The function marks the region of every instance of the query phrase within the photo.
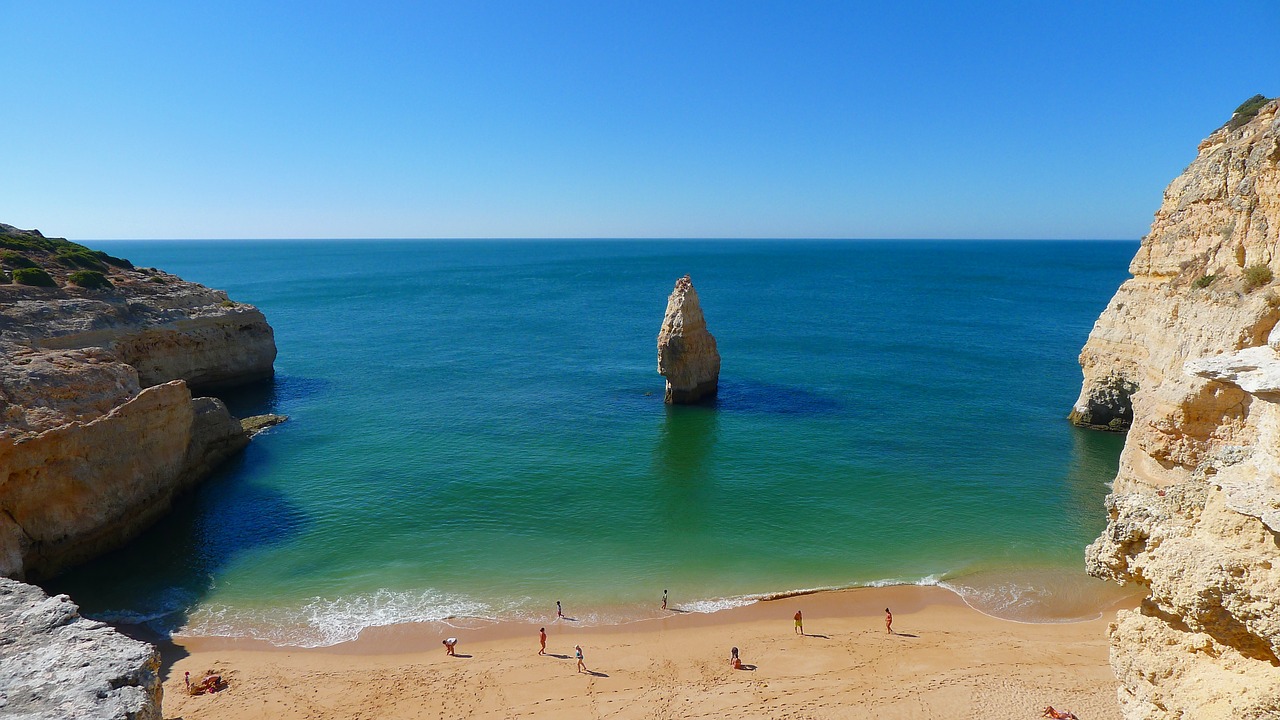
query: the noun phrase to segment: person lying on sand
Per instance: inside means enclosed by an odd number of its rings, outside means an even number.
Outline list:
[[[211,670],[206,672],[205,678],[196,683],[190,683],[188,672],[184,677],[187,682],[187,690],[189,694],[194,695],[217,692],[226,688],[227,686],[220,675]]]
[[[1047,706],[1043,712],[1042,717],[1054,720],[1079,720],[1076,715],[1068,711],[1057,711],[1051,706]]]

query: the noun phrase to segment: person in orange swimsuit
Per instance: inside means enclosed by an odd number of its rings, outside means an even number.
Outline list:
[[[540,628],[539,632],[540,634],[540,648],[539,655],[545,655],[545,649],[547,640],[547,636],[544,628]]]
[[[885,615],[886,629],[889,634],[893,634],[891,627],[893,618],[889,608],[885,608],[886,617]]]

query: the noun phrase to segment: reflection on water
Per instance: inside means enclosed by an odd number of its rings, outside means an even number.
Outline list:
[[[1069,501],[1064,507],[1064,512],[1071,514],[1074,521],[1100,532],[1105,523],[1103,501],[1118,470],[1119,458],[1125,439],[1125,435],[1084,429],[1072,427],[1070,432],[1071,442],[1071,458],[1064,477]]]
[[[712,497],[711,486],[715,480],[711,459],[719,433],[719,419],[717,411],[712,407],[670,405],[665,407],[665,414],[655,452],[655,474],[659,481],[657,494],[660,505],[660,515],[670,532],[680,534],[701,529],[709,522],[709,508]]]

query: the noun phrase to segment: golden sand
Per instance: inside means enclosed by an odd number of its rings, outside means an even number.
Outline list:
[[[405,625],[367,630],[358,641],[323,649],[281,649],[254,642],[180,637],[166,650],[165,717],[187,720],[224,719],[489,718],[872,718],[876,720],[942,718],[1035,719],[1046,705],[1075,712],[1083,720],[1119,720],[1115,682],[1108,665],[1107,627],[1116,609],[1095,620],[1068,624],[1027,624],[994,619],[971,609],[949,592],[939,588],[906,586],[817,593],[774,600],[711,614],[671,612],[668,617],[619,626],[583,628],[570,621],[547,620],[548,655],[538,655],[538,625],[477,623]],[[207,668],[219,670],[231,685],[221,693],[191,697],[182,691],[185,671],[198,678]],[[582,645],[590,674],[577,673],[573,646]],[[458,636],[457,657],[446,656],[440,639]],[[731,647],[738,646],[745,668],[734,671],[728,662]],[[795,634],[791,616],[802,609],[806,636]],[[893,609],[895,635],[885,632],[884,607]]]

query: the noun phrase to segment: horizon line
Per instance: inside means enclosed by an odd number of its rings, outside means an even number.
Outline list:
[[[81,238],[76,242],[156,242],[179,241],[241,242],[273,241],[288,242],[302,241],[373,242],[512,242],[568,241],[575,242],[625,242],[629,241],[664,242],[697,241],[726,242],[910,242],[971,242],[975,241],[994,242],[1140,242],[1141,238],[1093,237],[825,237],[799,236],[666,236],[648,237],[614,236],[447,236],[348,237],[338,236],[315,237],[145,237]]]

